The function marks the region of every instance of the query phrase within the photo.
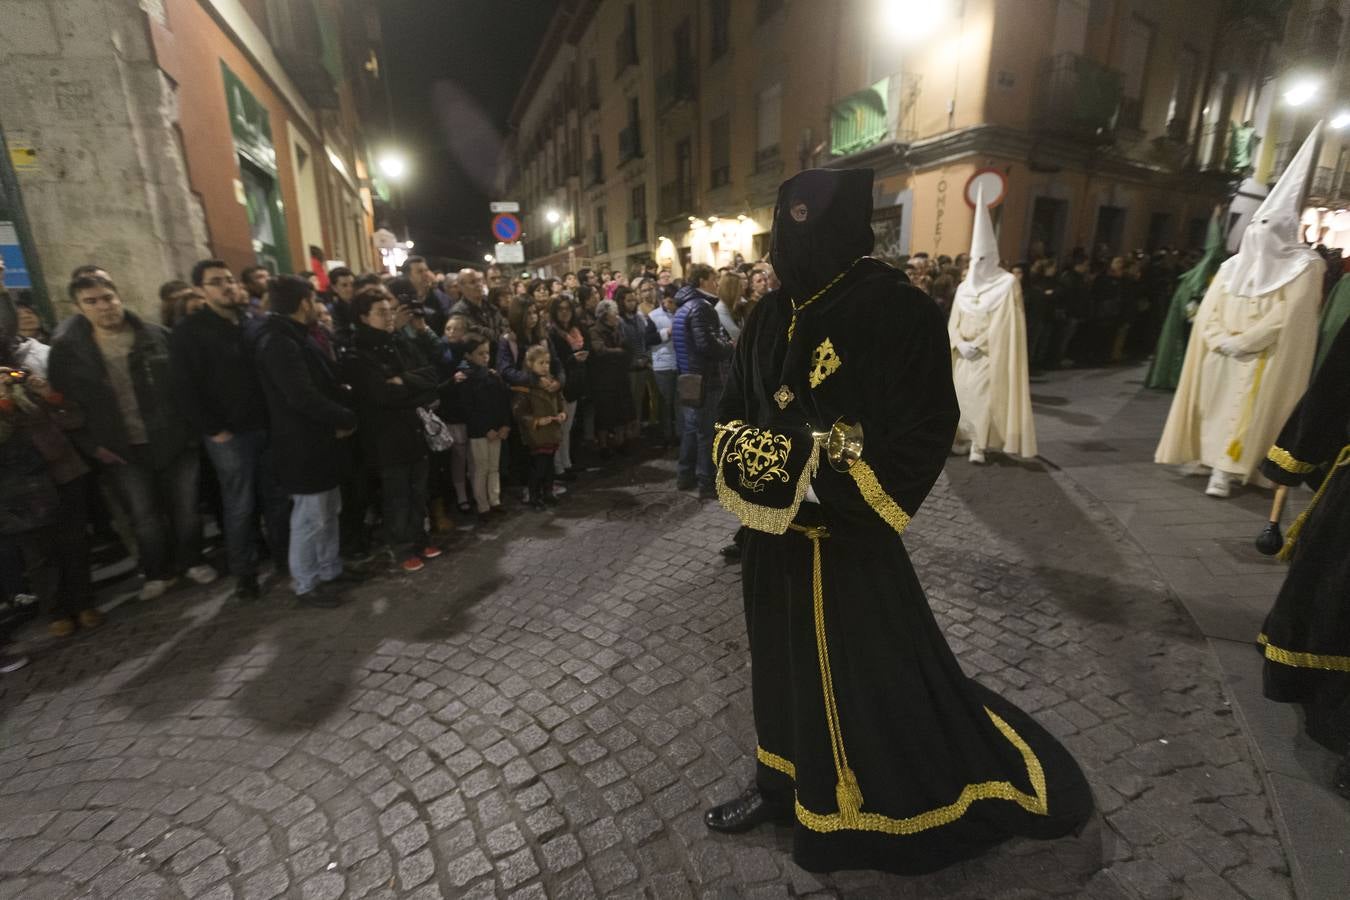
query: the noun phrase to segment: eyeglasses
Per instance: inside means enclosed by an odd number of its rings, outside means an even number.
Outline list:
[[[238,284],[237,280],[232,276],[224,276],[206,280],[202,283],[206,285],[217,287]]]

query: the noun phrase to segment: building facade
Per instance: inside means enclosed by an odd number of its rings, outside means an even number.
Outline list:
[[[360,269],[375,269],[379,258],[371,242],[378,186],[369,168],[371,130],[388,123],[378,16],[370,4],[343,0],[14,0],[0,39],[0,124],[14,167],[31,246],[24,248],[39,262],[46,294],[59,314],[67,276],[75,265],[94,262],[112,273],[129,304],[145,313],[157,308],[156,289],[165,279],[185,277],[193,261],[211,254],[238,269],[257,262],[278,273],[310,269],[312,250]]]
[[[1341,78],[1342,3],[1313,0],[933,0],[923,3],[884,0],[564,0],[515,104],[513,145],[504,157],[499,188],[525,212],[527,260],[532,269],[556,273],[585,265],[629,268],[646,259],[723,264],[764,255],[777,185],[803,168],[866,166],[876,171],[874,228],[878,255],[956,254],[968,248],[973,218],[965,189],[976,172],[996,171],[1004,191],[995,213],[1004,259],[1017,260],[1035,251],[1064,256],[1076,247],[1115,253],[1141,248],[1198,245],[1215,206],[1228,206],[1235,235],[1316,117],[1332,115]],[[1314,200],[1338,202],[1345,168],[1339,132],[1327,132]],[[1326,75],[1320,102],[1296,110],[1280,100],[1298,69],[1310,67]]]

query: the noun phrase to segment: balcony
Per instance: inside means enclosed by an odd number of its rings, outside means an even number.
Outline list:
[[[619,132],[619,161],[621,165],[642,155],[640,122],[633,122]]]
[[[781,149],[778,144],[768,147],[762,148],[756,151],[754,162],[754,170],[756,174],[781,170]]]
[[[584,169],[584,183],[587,188],[604,183],[604,175],[603,158],[597,154],[586,161]]]
[[[642,244],[647,241],[647,223],[644,217],[640,219],[629,219],[626,223],[626,241],[628,246]]]
[[[693,212],[694,201],[692,184],[681,181],[674,181],[661,186],[660,193],[659,218],[663,220],[686,216]]]
[[[1041,71],[1034,125],[1038,130],[1080,140],[1106,142],[1111,141],[1122,102],[1121,74],[1078,54],[1060,53],[1047,59]]]
[[[659,76],[656,85],[657,108],[664,111],[680,103],[695,100],[697,93],[694,75],[690,68],[682,65],[678,65]]]
[[[607,232],[602,230],[595,233],[592,237],[592,255],[605,255],[608,251],[608,245]]]
[[[881,142],[886,138],[888,131],[887,96],[889,92],[889,79],[884,79],[875,85],[846,97],[834,104],[831,110],[831,129],[830,150],[831,156],[845,156],[861,151]]]
[[[1277,42],[1282,39],[1292,0],[1227,0],[1223,16],[1224,23],[1231,26],[1247,27],[1261,30],[1266,40]]]

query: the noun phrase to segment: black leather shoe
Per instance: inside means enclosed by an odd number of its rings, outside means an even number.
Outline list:
[[[766,822],[781,821],[790,821],[790,811],[765,799],[756,786],[751,786],[735,799],[713,807],[704,813],[704,824],[711,830],[723,833],[742,833]]]
[[[742,556],[742,549],[739,544],[733,543],[724,547],[719,551],[721,556],[728,562],[737,562],[741,560]]]
[[[238,602],[245,603],[249,603],[257,601],[261,596],[261,589],[255,577],[244,578],[242,577],[238,579],[233,596]]]

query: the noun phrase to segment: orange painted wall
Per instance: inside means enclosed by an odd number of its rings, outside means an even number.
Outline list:
[[[300,233],[297,196],[286,129],[296,127],[315,149],[323,144],[290,117],[287,105],[248,59],[196,0],[166,0],[167,28],[153,23],[152,33],[158,64],[178,86],[180,125],[191,185],[203,204],[212,251],[237,270],[255,261],[245,206],[237,201],[234,184],[239,175],[220,63],[224,62],[269,112],[286,223],[292,270],[305,265],[305,254]]]

